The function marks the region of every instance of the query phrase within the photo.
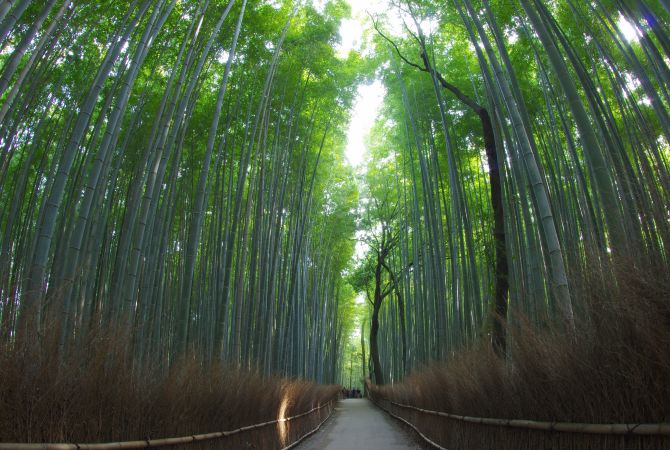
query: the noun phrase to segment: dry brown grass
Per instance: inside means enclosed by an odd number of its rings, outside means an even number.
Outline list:
[[[160,370],[160,361],[148,361],[141,370],[132,364],[132,346],[113,329],[103,331],[98,330],[64,358],[59,355],[56,336],[32,337],[25,343],[5,344],[0,350],[0,442],[72,442],[109,442],[182,436],[234,429],[279,418],[281,402],[286,402],[284,417],[293,416],[328,402],[338,394],[339,386],[324,386],[304,381],[262,377],[258,374],[236,370],[223,366],[205,367],[196,357],[186,358],[167,370]],[[282,446],[279,425],[266,427],[200,446],[210,448],[278,448]],[[284,441],[291,442],[314,427],[323,417],[324,412],[289,422],[284,428],[289,432]]]
[[[488,345],[481,343],[461,352],[443,364],[427,367],[409,376],[402,384],[372,388],[378,399],[387,399],[428,409],[468,416],[560,422],[605,423],[653,423],[670,422],[670,280],[666,271],[653,267],[638,270],[630,264],[618,264],[611,275],[584,274],[576,288],[581,306],[574,339],[561,325],[539,330],[526,321],[518,322],[510,331],[510,357],[506,360],[497,356]],[[427,418],[416,413],[406,413],[422,423],[422,430],[450,448],[670,448],[670,439],[648,437],[646,441],[636,437],[601,438],[597,444],[592,436],[560,436],[556,433],[495,429],[478,425],[455,424],[443,418]]]

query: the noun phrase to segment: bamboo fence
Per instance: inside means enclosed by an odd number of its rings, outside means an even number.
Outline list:
[[[670,423],[637,423],[603,424],[548,422],[520,419],[504,419],[467,416],[425,409],[392,401],[382,397],[374,399],[371,395],[372,402],[393,417],[403,422],[413,429],[423,439],[435,448],[445,449],[444,445],[449,444],[449,448],[480,448],[473,443],[497,442],[498,448],[536,448],[541,442],[542,448],[587,448],[591,449],[604,448],[650,449],[663,448],[670,448]],[[449,419],[454,425],[432,420],[428,417]],[[476,426],[470,430],[468,425]],[[598,443],[599,438],[603,443]]]
[[[250,425],[231,430],[186,436],[166,438],[104,443],[0,443],[0,450],[114,450],[148,448],[164,447],[197,443],[210,440],[221,439],[241,433],[266,427],[270,425],[288,422],[306,416],[322,409],[328,407],[328,413],[325,419],[318,424],[316,428],[303,435],[296,441],[281,450],[287,450],[294,447],[307,437],[316,432],[331,415],[333,410],[332,405],[338,399],[334,398],[328,402],[313,408],[310,410],[294,416]]]
[[[604,424],[571,423],[561,422],[547,422],[519,419],[507,419],[485,418],[452,414],[444,412],[429,410],[420,408],[410,405],[389,401],[389,403],[398,407],[406,409],[410,409],[424,413],[448,418],[465,422],[487,425],[523,428],[538,430],[577,433],[600,434],[612,434],[653,435],[670,436],[670,423]]]

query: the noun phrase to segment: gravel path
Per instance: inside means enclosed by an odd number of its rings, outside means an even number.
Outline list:
[[[322,427],[316,434],[297,447],[300,450],[380,450],[393,449],[397,450],[420,449],[424,448],[416,440],[400,427],[399,423],[380,410],[366,399],[346,399],[339,402],[332,417]]]

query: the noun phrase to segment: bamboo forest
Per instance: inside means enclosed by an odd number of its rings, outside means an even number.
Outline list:
[[[597,449],[670,449],[670,0],[0,0],[0,450],[67,450],[154,447],[256,449],[302,448]],[[406,446],[375,443],[393,433],[401,433]],[[390,432],[360,417],[377,413]]]

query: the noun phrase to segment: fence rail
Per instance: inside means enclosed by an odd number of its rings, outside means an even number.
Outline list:
[[[634,423],[600,424],[558,422],[548,422],[520,419],[505,419],[476,417],[431,410],[390,400],[376,390],[374,385],[368,384],[370,399],[381,409],[410,427],[427,443],[433,447],[442,450],[449,448],[494,448],[502,450],[510,450],[542,448],[553,449],[580,449],[584,448],[608,450],[670,450],[670,423]]]
[[[291,444],[283,448],[282,450],[289,450],[294,448],[303,441],[310,436],[317,432],[321,427],[331,416],[333,412],[333,408],[331,408],[327,417],[318,424],[315,428],[308,432],[303,435],[298,439]],[[330,404],[337,400],[333,399],[328,403]]]
[[[401,408],[410,409],[424,413],[448,418],[465,422],[496,426],[503,426],[538,430],[577,433],[618,435],[647,435],[670,436],[670,423],[648,423],[626,424],[597,424],[577,423],[555,422],[545,422],[521,419],[505,419],[485,418],[452,414],[444,412],[429,410],[387,400],[391,404]]]
[[[441,446],[419,430],[420,429],[409,421],[400,416],[397,415],[382,406],[372,397],[370,397],[371,401],[378,407],[383,410],[388,414],[397,419],[401,421],[410,427],[425,441],[431,445],[439,450],[447,450],[446,448]]]
[[[337,401],[337,396],[329,401],[310,410],[294,416],[246,426],[232,430],[178,437],[155,439],[129,441],[106,443],[29,443],[0,443],[0,450],[114,450],[148,448],[182,445],[223,438],[244,432],[265,427],[270,425],[287,422],[306,416],[327,406],[331,406],[333,402]],[[328,417],[323,421],[314,429],[286,448],[291,448],[308,436],[316,432],[325,421],[329,418],[332,413],[332,407]]]

